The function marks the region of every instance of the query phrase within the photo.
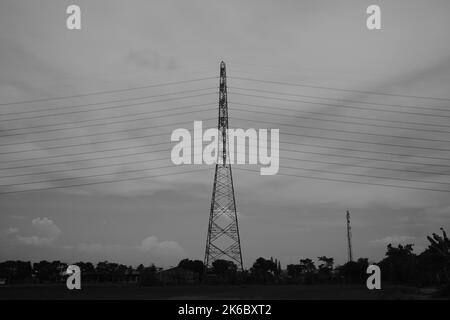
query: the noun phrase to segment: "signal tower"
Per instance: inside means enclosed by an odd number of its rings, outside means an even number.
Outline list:
[[[230,260],[236,264],[239,270],[243,270],[242,256],[239,232],[233,181],[229,155],[228,150],[228,110],[227,99],[226,66],[223,60],[220,65],[218,131],[219,129],[218,158],[216,164],[212,196],[204,263],[206,269],[210,268],[213,262],[219,259]]]
[[[348,249],[348,261],[351,262],[353,261],[352,248],[352,240],[351,229],[350,218],[350,214],[348,210],[346,211],[347,227],[347,231]]]

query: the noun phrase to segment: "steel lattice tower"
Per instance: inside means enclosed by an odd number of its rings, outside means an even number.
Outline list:
[[[209,222],[204,263],[206,268],[209,269],[214,261],[219,259],[230,260],[236,264],[239,270],[243,270],[242,256],[234,191],[232,173],[228,151],[228,138],[227,134],[228,126],[228,110],[227,99],[226,68],[225,64],[222,60],[220,67],[219,110],[218,121],[218,128],[219,134],[218,149],[211,203]]]
[[[353,261],[352,248],[352,240],[351,229],[350,218],[350,214],[348,210],[346,211],[347,225],[347,231],[348,249],[348,261],[351,262]]]

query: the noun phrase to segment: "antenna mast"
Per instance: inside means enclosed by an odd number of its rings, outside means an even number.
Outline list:
[[[350,218],[350,214],[348,210],[346,211],[347,227],[347,231],[348,249],[348,261],[351,262],[353,261],[352,248],[352,240],[351,229]]]

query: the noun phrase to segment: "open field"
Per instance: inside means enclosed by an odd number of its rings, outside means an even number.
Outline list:
[[[421,289],[409,287],[393,286],[386,286],[380,290],[369,291],[365,286],[353,285],[243,285],[239,286],[223,285],[214,286],[204,285],[180,286],[165,286],[143,287],[134,285],[112,284],[85,284],[81,290],[68,290],[64,284],[50,284],[48,285],[21,285],[0,287],[0,300],[19,299],[295,299],[404,299],[431,299],[432,289]]]

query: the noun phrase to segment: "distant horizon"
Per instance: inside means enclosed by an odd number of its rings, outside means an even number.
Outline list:
[[[129,264],[114,260],[78,260],[67,262],[67,260],[59,259],[51,259],[33,260],[13,259],[9,259],[0,261],[0,263],[8,261],[21,261],[25,262],[38,263],[42,261],[49,261],[47,262],[59,261],[63,263],[74,264],[81,262],[84,263],[92,263],[94,266],[99,263],[104,262],[115,263],[133,267],[133,268],[137,268],[141,264],[146,267],[153,265],[158,268],[168,268],[177,267],[179,262],[185,259],[200,261],[204,264],[204,258],[200,259],[189,257],[181,257],[177,264],[168,266],[161,266],[154,262],[151,262],[147,264],[143,263],[133,264]],[[382,259],[375,261],[368,257],[364,257],[353,257],[352,261],[356,262],[360,259],[368,259],[368,263],[379,263]],[[392,246],[396,247],[399,245],[405,246],[405,245],[413,244],[413,253],[417,254],[417,255],[423,252],[417,252],[414,243],[399,243]],[[275,256],[262,256],[255,259],[262,258],[270,260],[272,258],[277,260],[283,268],[283,262]],[[296,262],[298,262],[302,259],[311,259],[315,263],[319,261],[318,256],[314,258],[310,257],[299,257]],[[337,264],[335,260],[334,266],[337,267],[345,264],[349,262],[348,260],[345,263]],[[244,270],[248,270],[252,267],[250,266]],[[326,256],[333,259],[335,258],[331,256]],[[228,259],[222,259],[222,260],[232,261]],[[288,264],[284,264],[285,269]]]

